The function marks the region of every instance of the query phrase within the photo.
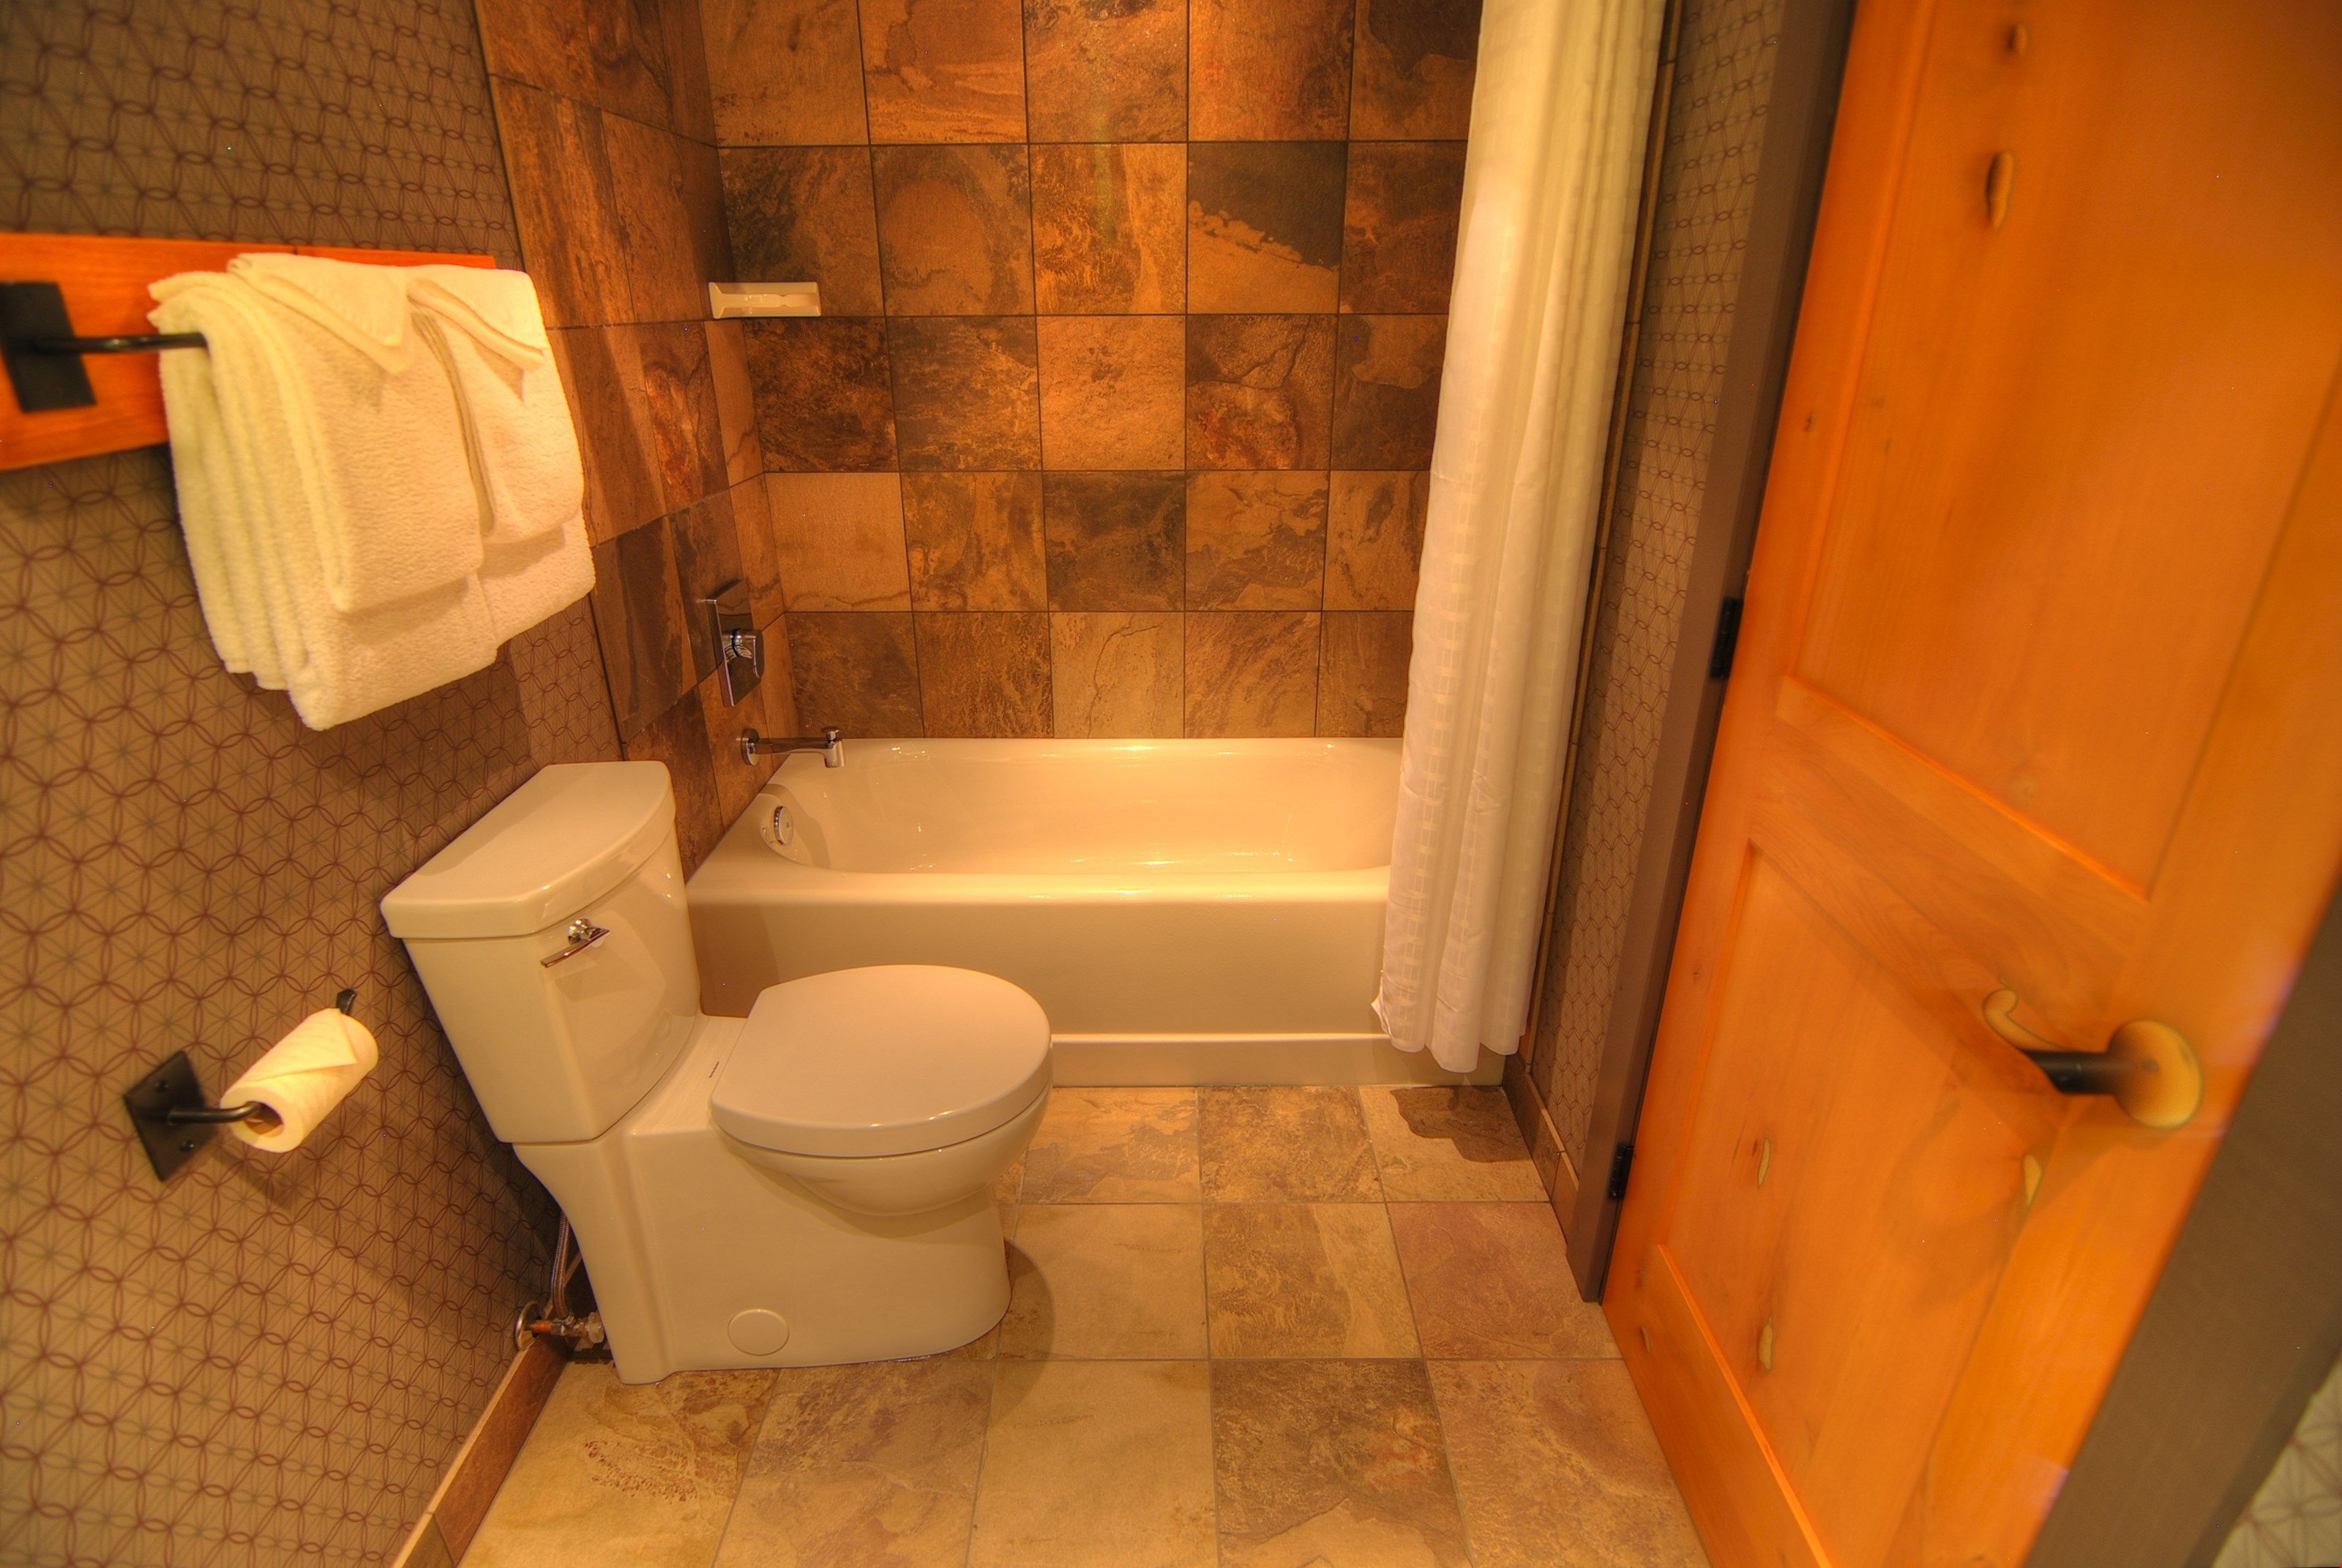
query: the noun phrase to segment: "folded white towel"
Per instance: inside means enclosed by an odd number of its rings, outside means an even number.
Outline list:
[[[489,541],[480,577],[497,640],[506,640],[585,596],[595,584],[595,571],[582,516],[574,516],[556,534],[515,542]]]
[[[405,269],[419,328],[442,354],[456,394],[491,544],[525,540],[557,534],[581,515],[584,479],[576,439],[531,280],[525,273],[440,265]]]
[[[254,253],[232,258],[227,269],[275,303],[289,308],[375,362],[385,372],[402,372],[413,363],[412,314],[403,269],[347,263],[326,258],[278,253]]]

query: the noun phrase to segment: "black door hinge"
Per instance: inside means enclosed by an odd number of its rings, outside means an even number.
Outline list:
[[[1721,602],[1716,633],[1708,666],[1709,679],[1723,679],[1729,675],[1735,655],[1743,611],[1743,599],[1729,596]]]
[[[1606,1192],[1607,1198],[1613,1202],[1621,1202],[1626,1197],[1636,1145],[1630,1142],[1623,1142],[1615,1146]]]

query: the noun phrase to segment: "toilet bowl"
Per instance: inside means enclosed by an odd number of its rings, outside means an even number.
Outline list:
[[[887,1359],[948,1350],[982,1335],[1006,1310],[1009,1284],[993,1184],[1030,1144],[1050,1086],[1049,1024],[1031,996],[996,976],[927,965],[890,965],[816,974],[766,989],[744,1019],[702,1015],[666,770],[656,763],[562,764],[544,769],[384,899],[389,929],[405,942],[492,1127],[553,1193],[575,1228],[621,1379],[649,1382],[674,1371]]]

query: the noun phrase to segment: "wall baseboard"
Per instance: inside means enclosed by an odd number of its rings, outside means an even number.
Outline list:
[[[567,1358],[552,1342],[539,1339],[519,1352],[497,1385],[486,1407],[450,1463],[425,1511],[392,1563],[392,1568],[455,1568],[470,1545],[494,1498],[544,1406]]]
[[[1533,1080],[1529,1076],[1525,1055],[1517,1054],[1503,1058],[1503,1087],[1554,1211],[1566,1235],[1578,1196],[1579,1178]]]

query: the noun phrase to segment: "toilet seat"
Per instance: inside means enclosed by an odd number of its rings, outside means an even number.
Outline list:
[[[1050,1079],[1050,1034],[1046,1014],[1031,997],[1009,982],[971,971],[928,965],[886,965],[833,972],[771,986],[761,993],[710,1091],[710,1114],[718,1129],[745,1144],[783,1154],[854,1158],[926,1152],[978,1137],[1016,1119],[1046,1091]]]

